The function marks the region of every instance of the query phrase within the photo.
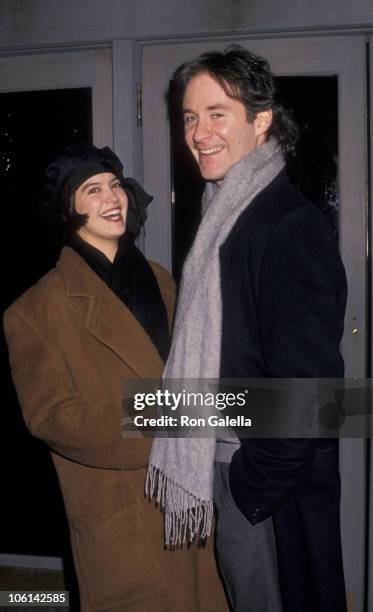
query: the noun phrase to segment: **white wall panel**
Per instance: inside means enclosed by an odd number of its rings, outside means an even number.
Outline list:
[[[0,0],[0,47],[5,49],[11,47],[24,47],[120,39],[136,39],[246,32],[265,32],[287,30],[356,27],[368,28],[373,26],[373,4],[371,0],[315,0],[308,2],[301,0],[190,0],[157,0],[153,2],[143,0]]]

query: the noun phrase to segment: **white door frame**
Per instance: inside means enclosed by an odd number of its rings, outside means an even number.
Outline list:
[[[112,67],[111,48],[96,48],[98,49],[68,50],[39,53],[29,53],[16,56],[6,56],[0,57],[0,93],[13,92],[77,88],[82,87],[92,87],[92,109],[93,141],[96,146],[113,145],[112,90]]]
[[[17,55],[0,55],[0,92],[32,91],[88,87],[92,88],[92,107],[93,141],[96,146],[101,147],[106,145],[112,147],[123,162],[125,175],[135,177],[142,183],[142,131],[136,120],[137,112],[136,83],[141,81],[141,47],[136,41],[126,40],[114,40],[111,45],[93,44],[85,48],[68,48],[49,50],[24,52]]]
[[[369,433],[370,434],[369,447],[369,489],[370,493],[369,498],[369,528],[368,533],[369,537],[368,548],[368,566],[367,579],[368,593],[367,610],[373,610],[373,454],[372,427]],[[368,128],[370,132],[370,143],[371,147],[370,166],[370,235],[372,241],[373,235],[373,216],[372,212],[373,202],[373,121],[373,94],[371,93],[370,97],[370,108],[369,110],[370,124]],[[369,79],[371,92],[372,92],[373,78],[373,35],[369,39],[369,47],[370,59],[369,66],[370,70]],[[371,360],[369,376],[373,379],[373,338],[372,336],[370,350]],[[371,295],[370,308],[370,316],[372,321],[373,313],[373,298]],[[373,268],[370,272],[371,276],[371,287],[373,287]],[[372,242],[370,245],[370,258],[372,262]]]

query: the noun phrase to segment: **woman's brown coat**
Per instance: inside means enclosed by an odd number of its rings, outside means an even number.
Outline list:
[[[76,252],[65,246],[56,267],[13,304],[5,314],[5,327],[13,376],[26,424],[35,436],[44,440],[50,448],[61,486],[70,528],[74,558],[79,583],[82,610],[121,610],[131,612],[189,612],[226,610],[225,603],[210,547],[171,551],[163,549],[162,514],[143,497],[145,470],[151,439],[124,439],[121,435],[122,390],[127,378],[160,378],[163,363],[153,343],[130,312]],[[171,277],[158,264],[152,264],[170,318],[174,301],[174,286]]]

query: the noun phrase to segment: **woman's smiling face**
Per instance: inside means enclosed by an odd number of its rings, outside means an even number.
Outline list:
[[[128,203],[128,199],[120,181],[113,173],[107,172],[91,176],[79,186],[74,196],[76,213],[88,216],[85,224],[77,230],[77,234],[88,243],[106,253],[108,249],[112,251],[113,246],[117,246],[118,239],[125,232]]]

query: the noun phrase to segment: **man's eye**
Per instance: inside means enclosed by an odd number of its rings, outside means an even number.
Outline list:
[[[184,118],[184,122],[185,124],[189,124],[193,122],[194,120],[195,122],[195,117],[193,116],[185,116]]]
[[[217,119],[222,117],[225,116],[221,113],[215,113],[211,116],[215,119],[217,118]]]

